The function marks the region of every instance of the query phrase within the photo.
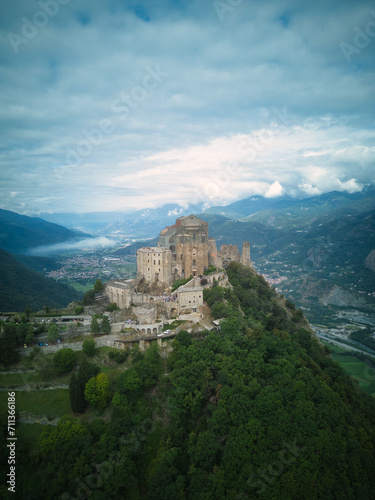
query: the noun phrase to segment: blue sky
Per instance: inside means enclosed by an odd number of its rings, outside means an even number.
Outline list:
[[[375,8],[371,2],[335,1],[304,2],[287,0],[268,2],[240,0],[206,1],[159,1],[19,0],[15,2],[2,2],[0,8],[1,136],[0,207],[26,214],[74,211],[82,212],[137,209],[175,203],[185,206],[191,203],[224,204],[255,194],[273,197],[283,194],[309,196],[333,190],[357,191],[374,182],[375,131],[374,120]]]

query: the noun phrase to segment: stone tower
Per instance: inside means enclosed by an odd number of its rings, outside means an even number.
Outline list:
[[[178,218],[175,224],[162,230],[159,237],[159,245],[171,251],[172,271],[173,280],[181,278],[188,278],[190,275],[195,276],[203,275],[205,270],[208,266],[209,245],[208,240],[208,223],[193,215]]]
[[[171,270],[171,254],[170,250],[160,247],[144,247],[137,250],[137,271],[138,277],[143,277],[146,281],[151,282],[159,281],[168,285],[172,283]]]
[[[240,263],[244,265],[245,266],[249,267],[251,266],[250,253],[250,243],[246,241],[244,241],[242,247],[242,251]]]

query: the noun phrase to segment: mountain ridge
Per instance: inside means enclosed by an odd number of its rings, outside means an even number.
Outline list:
[[[6,210],[0,209],[0,248],[10,253],[21,254],[27,253],[29,249],[43,245],[49,245],[74,240],[91,237],[92,236],[78,231],[67,229],[66,227],[51,223],[37,217],[30,217]]]

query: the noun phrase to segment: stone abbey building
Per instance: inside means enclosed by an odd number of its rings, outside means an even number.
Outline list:
[[[218,252],[215,239],[208,236],[208,223],[193,215],[179,217],[173,225],[167,227],[160,232],[158,246],[141,248],[137,252],[137,277],[142,278],[151,283],[156,281],[170,285],[177,279],[185,279],[191,276],[202,276],[210,264],[219,269],[227,267],[231,261],[240,262],[246,266],[250,266],[250,242],[244,242],[242,248],[242,255],[236,245],[222,245]]]
[[[241,255],[236,245],[222,245],[218,252],[215,239],[208,236],[208,224],[194,215],[179,217],[174,224],[161,231],[157,247],[142,247],[137,252],[137,276],[135,280],[117,280],[106,283],[104,292],[110,302],[116,303],[120,309],[131,309],[140,324],[149,324],[145,329],[157,330],[161,328],[161,323],[153,325],[158,315],[166,317],[177,317],[182,314],[199,313],[203,304],[203,286],[199,277],[204,275],[209,265],[214,266],[217,270],[216,274],[208,276],[206,281],[212,284],[214,278],[221,280],[222,286],[225,281],[225,274],[221,271],[232,262],[240,262],[247,266],[251,266],[250,257],[250,245],[247,241],[243,243]],[[192,275],[192,279],[172,293],[170,287],[176,279],[188,279]]]

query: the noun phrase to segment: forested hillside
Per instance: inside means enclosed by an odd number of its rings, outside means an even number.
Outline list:
[[[65,227],[51,223],[36,217],[30,217],[6,210],[0,210],[0,248],[12,253],[25,254],[30,248],[46,245],[50,245],[63,242],[70,240],[86,238],[91,236],[84,233],[70,230]]]
[[[70,302],[80,298],[80,294],[73,288],[50,279],[43,277],[19,262],[15,257],[0,249],[0,265],[1,269],[0,280],[0,311],[8,312],[13,311],[22,311],[29,306],[33,310],[41,309],[45,305],[52,307],[65,307]]]
[[[85,424],[68,416],[55,427],[48,426],[43,430],[37,446],[32,449],[24,449],[18,440],[18,488],[22,499],[88,498],[93,499],[116,498],[165,500],[188,499],[194,500],[221,499],[368,499],[374,498],[375,442],[375,404],[373,399],[361,392],[356,382],[331,360],[328,350],[315,338],[301,312],[274,292],[253,270],[233,263],[227,272],[234,290],[213,287],[204,294],[215,318],[222,318],[221,331],[203,332],[194,338],[182,331],[176,337],[173,351],[167,359],[159,357],[156,345],[144,353],[132,350],[128,367],[111,386],[113,400],[103,417]]]

